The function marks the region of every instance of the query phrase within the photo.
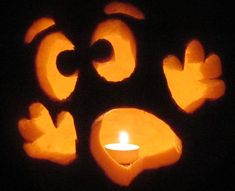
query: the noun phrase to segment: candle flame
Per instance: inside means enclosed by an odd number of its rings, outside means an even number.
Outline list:
[[[121,144],[127,144],[128,142],[128,134],[127,133],[123,131],[124,132],[120,132],[119,136],[119,140]]]

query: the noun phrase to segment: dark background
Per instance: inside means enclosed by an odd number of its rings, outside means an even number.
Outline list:
[[[83,59],[84,63],[78,66],[81,71],[81,77],[75,91],[67,102],[60,103],[49,100],[39,87],[35,77],[33,61],[37,45],[37,42],[29,46],[24,45],[23,41],[24,35],[31,23],[37,18],[49,16],[55,19],[58,27],[81,49],[86,50],[92,32],[97,23],[108,17],[104,15],[102,9],[107,1],[68,1],[42,2],[25,1],[15,2],[1,1],[1,99],[1,122],[0,126],[1,144],[1,170],[0,191],[17,190],[51,191],[68,190],[100,190],[104,191],[125,190],[137,191],[142,190],[167,190],[204,190],[208,191],[217,189],[227,191],[234,190],[234,141],[235,137],[234,126],[234,65],[234,34],[232,30],[234,23],[232,6],[225,1],[159,1],[130,1],[145,12],[146,20],[139,22],[123,17],[135,34],[138,45],[138,62],[137,67],[131,78],[120,83],[115,84],[106,82],[96,74],[90,63],[89,58]],[[109,180],[93,159],[89,151],[89,139],[90,127],[94,119],[103,112],[118,106],[134,106],[151,112],[168,122],[184,143],[182,159],[174,165],[155,170],[145,171],[137,176],[129,187],[120,187]],[[225,96],[214,102],[208,102],[192,115],[187,115],[179,110],[170,97],[162,70],[162,59],[169,54],[176,54],[182,61],[186,44],[193,39],[201,40],[207,54],[214,52],[221,56],[223,73],[222,78],[225,82],[227,87]],[[79,156],[77,161],[68,166],[60,166],[46,161],[30,159],[24,152],[22,148],[23,141],[17,130],[17,123],[20,118],[27,116],[28,105],[38,100],[48,107],[53,117],[64,108],[74,114],[80,140],[78,147]]]

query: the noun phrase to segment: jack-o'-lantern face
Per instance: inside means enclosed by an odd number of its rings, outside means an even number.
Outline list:
[[[179,160],[182,154],[183,146],[181,138],[174,132],[174,128],[155,114],[136,107],[117,107],[114,102],[114,107],[108,110],[96,118],[93,122],[90,131],[90,151],[95,160],[109,178],[114,182],[121,185],[128,185],[142,170],[155,169],[174,164]],[[167,56],[163,61],[163,70],[172,99],[183,112],[192,113],[197,109],[207,100],[216,100],[224,94],[225,84],[219,78],[222,73],[220,59],[216,54],[212,54],[205,58],[204,50],[200,42],[193,39],[187,46],[183,63],[175,56]],[[79,85],[81,73],[79,66],[73,63],[69,70],[65,70],[67,63],[60,63],[59,59],[67,54],[74,55],[79,54],[79,48],[61,31],[55,30],[56,22],[50,18],[41,18],[34,22],[28,30],[25,37],[25,43],[29,44],[43,32],[45,33],[38,46],[35,58],[35,74],[40,87],[47,97],[55,103],[62,102],[69,102],[73,93]],[[76,146],[83,137],[79,132],[80,127],[76,123],[77,116],[69,111],[61,111],[57,116],[57,121],[54,125],[49,109],[42,102],[36,102],[29,106],[30,118],[19,120],[18,128],[25,141],[24,150],[31,158],[44,159],[60,164],[66,165],[74,161],[79,155],[76,151]],[[96,25],[90,39],[90,43],[86,50],[96,74],[111,86],[122,81],[127,80],[133,76],[137,67],[138,42],[130,26],[118,17],[109,17]],[[115,157],[106,149],[106,145],[119,142],[118,137],[123,130],[129,135],[129,143],[139,146],[137,158],[129,164],[121,165],[117,158],[127,155],[121,152]],[[141,22],[145,22],[145,17],[141,10],[130,4],[121,2],[112,2],[105,6],[104,12],[107,16],[120,15]]]

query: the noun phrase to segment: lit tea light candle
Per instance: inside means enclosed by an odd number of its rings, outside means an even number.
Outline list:
[[[110,156],[120,164],[126,165],[129,164],[133,163],[138,158],[139,146],[134,144],[129,144],[128,141],[128,134],[125,132],[120,132],[119,139],[120,143],[114,143],[105,145],[106,152],[107,151],[110,155]]]

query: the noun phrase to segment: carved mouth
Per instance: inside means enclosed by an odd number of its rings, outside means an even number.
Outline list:
[[[178,161],[182,153],[182,145],[181,141],[173,131],[168,124],[152,114],[140,109],[134,108],[116,108],[105,113],[96,119],[93,124],[90,141],[91,151],[96,161],[105,172],[110,179],[121,185],[128,185],[132,180],[135,177],[142,171],[146,169],[160,168],[161,167],[170,165]],[[140,146],[138,157],[131,165],[127,166],[122,165],[105,150],[105,145],[118,142],[118,135],[122,130],[128,133],[130,137],[130,143],[138,145]]]

